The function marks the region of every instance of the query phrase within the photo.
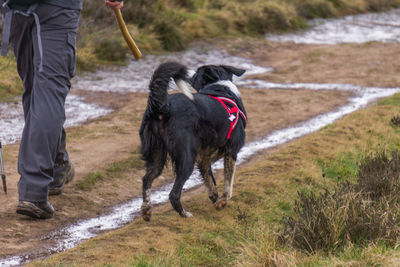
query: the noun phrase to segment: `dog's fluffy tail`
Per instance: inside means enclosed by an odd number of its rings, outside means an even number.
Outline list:
[[[150,92],[148,106],[153,113],[165,113],[167,108],[165,104],[167,99],[169,84],[172,77],[174,80],[178,87],[189,99],[193,100],[193,96],[191,92],[191,87],[189,83],[188,71],[185,65],[175,62],[167,62],[161,64],[155,71],[149,85]]]

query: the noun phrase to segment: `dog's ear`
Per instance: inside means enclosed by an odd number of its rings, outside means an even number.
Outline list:
[[[212,83],[217,81],[220,80],[220,74],[218,70],[219,69],[213,66],[211,66],[206,68],[205,68],[203,76],[203,78],[207,81],[206,84]]]
[[[241,69],[231,66],[225,65],[221,65],[221,67],[223,67],[226,71],[239,77],[240,76],[242,76],[245,72],[246,70]]]
[[[201,78],[203,74],[204,70],[199,68],[191,78],[190,81],[193,88],[197,91],[199,91],[202,87],[202,80]]]
[[[206,85],[217,81],[220,79],[220,75],[216,66],[212,66],[208,65],[210,66],[203,66],[199,68],[193,76],[191,80],[192,86],[195,90],[199,91],[200,90]]]

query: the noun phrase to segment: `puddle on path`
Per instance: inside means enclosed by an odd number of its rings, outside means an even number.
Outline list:
[[[291,34],[285,34],[281,35],[271,34],[267,35],[267,39],[273,41],[312,44],[329,44],[352,43],[362,43],[374,41],[383,42],[400,42],[400,9],[389,12],[376,13],[348,16],[338,19],[316,19],[309,22],[311,29],[305,31],[301,31]]]
[[[0,103],[0,139],[4,145],[17,142],[20,138],[24,124],[23,112],[21,103],[16,103],[8,104]],[[66,112],[66,120],[65,127],[68,127],[81,124],[88,120],[109,114],[113,110],[104,108],[94,104],[84,102],[84,98],[70,94],[67,98],[65,106]]]

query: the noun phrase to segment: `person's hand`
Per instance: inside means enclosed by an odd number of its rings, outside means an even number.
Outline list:
[[[106,6],[110,7],[112,9],[121,9],[123,6],[123,1],[109,0],[105,0],[105,2],[104,2]]]

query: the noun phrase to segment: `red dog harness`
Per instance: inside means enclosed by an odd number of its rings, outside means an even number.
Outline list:
[[[244,121],[244,125],[246,125],[247,119],[245,113],[240,110],[235,102],[231,99],[225,97],[208,95],[210,97],[220,102],[221,104],[225,109],[228,113],[229,118],[228,118],[231,122],[229,131],[227,137],[229,139],[230,139],[231,134],[234,129],[237,125],[239,118],[239,113],[240,115]],[[233,107],[228,107],[225,103],[225,102],[230,104]]]

